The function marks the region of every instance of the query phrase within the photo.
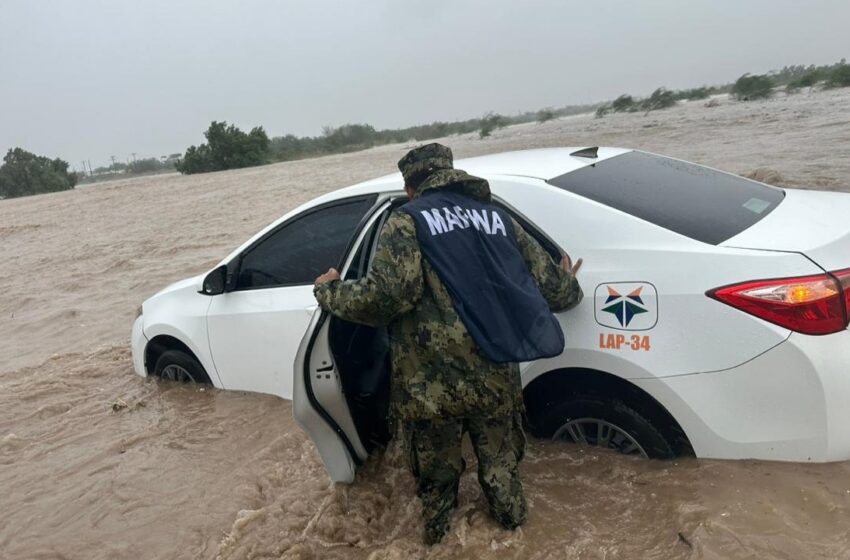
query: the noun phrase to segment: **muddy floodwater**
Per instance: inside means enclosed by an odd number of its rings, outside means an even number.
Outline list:
[[[570,445],[531,440],[522,472],[530,508],[529,523],[515,533],[501,529],[487,518],[470,450],[451,533],[442,544],[429,549],[421,545],[420,507],[401,453],[393,446],[364,467],[351,487],[330,484],[313,445],[292,421],[290,403],[275,397],[167,383],[135,376],[127,340],[137,305],[168,283],[207,270],[247,237],[294,206],[326,191],[389,172],[410,145],[385,146],[362,152],[244,170],[192,176],[165,175],[86,186],[73,191],[0,202],[0,482],[0,559],[132,559],[493,558],[657,559],[850,558],[850,463],[802,464],[684,459],[667,462],[641,460]],[[442,139],[461,157],[513,149],[561,145],[613,145],[642,148],[789,186],[850,191],[850,90],[798,94],[765,102],[737,103],[721,98],[718,108],[695,102],[647,115],[580,116],[506,128],[483,141],[472,135]]]

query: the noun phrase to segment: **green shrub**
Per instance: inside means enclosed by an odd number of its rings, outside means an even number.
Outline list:
[[[650,97],[641,101],[640,108],[648,113],[653,110],[658,110],[668,108],[673,106],[677,103],[673,93],[662,86],[653,92]]]
[[[598,107],[595,113],[595,118],[602,118],[607,115],[611,111],[611,107],[608,104]]]
[[[208,129],[204,134],[208,142],[199,146],[190,146],[184,155],[176,164],[176,169],[182,173],[189,174],[248,167],[262,164],[267,162],[269,153],[269,139],[262,127],[255,127],[247,134],[243,132],[234,125],[227,125],[226,121],[219,122],[213,121]]]
[[[556,115],[555,111],[551,108],[546,108],[538,111],[537,114],[537,119],[536,119],[538,123],[542,123],[555,119]]]
[[[77,182],[79,176],[74,172],[68,172],[68,163],[58,158],[52,160],[46,157],[36,155],[20,148],[9,149],[3,160],[3,164],[0,168],[0,198],[10,198],[73,189]]]
[[[367,124],[347,124],[336,128],[326,126],[323,130],[324,144],[328,151],[333,152],[341,152],[365,149],[374,146],[375,142],[376,132],[372,126]]]
[[[614,100],[611,105],[611,109],[615,112],[633,111],[636,110],[635,102],[632,96],[627,94],[623,94]]]
[[[479,133],[479,137],[482,138],[489,137],[493,130],[499,129],[504,127],[508,124],[506,118],[498,113],[489,112],[484,115],[480,121]]]
[[[829,88],[840,87],[846,87],[850,86],[850,65],[842,64],[834,69],[827,75],[825,87]]]
[[[773,93],[773,82],[769,76],[765,75],[754,75],[744,74],[736,81],[731,90],[731,94],[737,99],[745,101],[765,98],[769,98]]]
[[[786,86],[786,91],[793,91],[805,87],[811,87],[821,80],[821,73],[817,70],[808,73],[799,78],[790,81]]]

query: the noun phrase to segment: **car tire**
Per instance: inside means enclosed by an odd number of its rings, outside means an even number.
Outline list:
[[[676,456],[673,447],[662,434],[661,429],[626,403],[618,399],[596,395],[573,395],[564,401],[547,407],[536,415],[536,432],[547,438],[610,448],[622,453],[658,459],[669,459]]]
[[[167,350],[157,359],[154,371],[154,376],[167,380],[181,382],[203,384],[209,384],[210,380],[203,367],[196,358],[186,353],[179,350]]]

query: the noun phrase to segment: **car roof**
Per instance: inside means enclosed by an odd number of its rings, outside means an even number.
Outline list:
[[[456,160],[453,167],[484,178],[496,175],[507,176],[520,176],[548,180],[634,150],[611,147],[598,147],[596,158],[580,157],[573,154],[588,147],[561,147],[512,151]],[[387,192],[403,188],[403,180],[400,172],[396,172],[334,191],[323,196],[321,202],[363,194]]]

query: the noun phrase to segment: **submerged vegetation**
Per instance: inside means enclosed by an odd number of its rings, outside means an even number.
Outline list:
[[[767,98],[773,95],[774,81],[766,75],[755,75],[743,74],[735,83],[732,87],[730,92],[736,99],[746,101]]]
[[[482,138],[488,137],[494,130],[503,128],[508,125],[508,120],[503,116],[499,114],[490,112],[485,115],[481,120],[479,131],[479,137]]]

